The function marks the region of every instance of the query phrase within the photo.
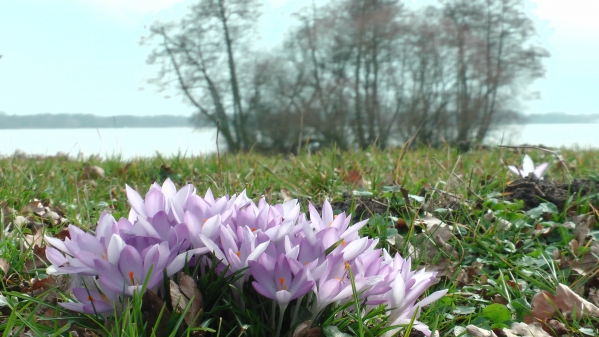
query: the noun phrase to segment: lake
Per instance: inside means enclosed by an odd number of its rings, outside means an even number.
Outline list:
[[[179,154],[189,157],[216,153],[216,128],[195,129],[182,127],[184,128],[133,128],[111,129],[40,129],[0,130],[0,156],[9,156],[18,150],[26,154],[43,155],[54,155],[60,152],[76,157],[81,154],[86,157],[97,154],[105,158],[119,156],[126,160],[138,157],[147,157],[154,156],[159,153],[167,158]],[[490,146],[500,144],[503,136],[503,145],[538,144],[553,147],[577,147],[582,148],[599,147],[598,124],[532,124],[520,126],[506,125],[495,131],[487,142]]]
[[[131,159],[137,157],[146,157],[155,156],[157,152],[166,157],[174,156],[179,153],[187,157],[216,153],[216,128],[210,128],[196,129],[184,127],[180,128],[129,128],[107,129],[38,129],[0,130],[0,156],[11,155],[17,150],[26,154],[53,155],[59,152],[65,153],[75,157],[81,154],[86,157],[97,153],[104,158],[118,156],[124,159]]]

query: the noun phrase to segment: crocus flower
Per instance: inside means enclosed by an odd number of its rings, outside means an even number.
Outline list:
[[[117,292],[121,292],[128,296],[132,296],[135,291],[140,291],[146,279],[148,279],[147,288],[152,289],[162,281],[163,271],[166,267],[166,275],[170,276],[179,271],[184,267],[187,258],[197,252],[189,252],[178,255],[171,261],[169,261],[170,252],[166,241],[152,246],[141,254],[132,246],[128,245],[123,248],[119,257],[118,266],[106,261],[99,259],[94,260],[96,270],[98,270],[100,283],[111,291]],[[208,251],[204,247],[204,252]]]
[[[301,269],[296,275],[292,273],[288,259],[284,254],[280,254],[275,264],[273,273],[269,273],[265,267],[258,261],[249,261],[249,265],[251,273],[255,280],[252,284],[258,293],[268,298],[274,299],[278,304],[282,313],[288,305],[290,301],[306,294],[314,287],[314,281],[306,279],[305,269]]]
[[[90,314],[110,313],[114,310],[114,306],[106,296],[95,290],[82,288],[74,288],[72,290],[75,297],[79,302],[63,302],[58,304],[67,309],[80,312],[84,312]]]
[[[517,167],[512,165],[508,166],[509,170],[523,178],[528,177],[532,172],[537,179],[541,179],[546,170],[548,166],[548,162],[545,162],[536,167],[535,167],[534,163],[530,157],[526,154],[523,159],[522,169],[518,169]]]

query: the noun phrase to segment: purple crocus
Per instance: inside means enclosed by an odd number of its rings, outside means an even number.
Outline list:
[[[278,304],[282,313],[288,305],[290,301],[306,294],[314,287],[314,281],[306,279],[305,269],[301,269],[296,275],[292,273],[288,259],[283,253],[277,259],[275,264],[273,273],[269,273],[265,267],[258,261],[249,261],[249,265],[251,273],[255,280],[252,284],[258,293],[268,298],[274,299]]]
[[[121,292],[128,296],[132,296],[136,291],[140,291],[146,279],[148,280],[146,288],[151,289],[157,286],[163,278],[163,271],[166,267],[166,273],[169,277],[183,268],[187,258],[191,258],[192,252],[187,252],[179,255],[169,262],[170,253],[167,242],[162,243],[154,245],[140,253],[132,246],[128,245],[123,248],[119,257],[118,266],[107,261],[95,259],[95,267],[99,274],[99,282],[108,289],[115,292]],[[208,251],[204,247],[204,252]]]
[[[508,166],[509,170],[523,178],[528,177],[532,172],[537,179],[541,179],[546,170],[548,166],[548,162],[545,162],[536,167],[535,167],[534,163],[530,157],[526,153],[523,159],[522,169],[516,168],[518,167],[512,165]]]
[[[106,296],[95,290],[82,288],[73,288],[72,290],[75,297],[79,302],[63,302],[58,304],[67,309],[79,312],[84,312],[90,314],[94,314],[109,313],[114,311],[114,305]]]

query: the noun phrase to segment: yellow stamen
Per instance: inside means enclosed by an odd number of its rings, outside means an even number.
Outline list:
[[[238,251],[235,253],[239,258],[241,254],[241,253],[242,252]]]

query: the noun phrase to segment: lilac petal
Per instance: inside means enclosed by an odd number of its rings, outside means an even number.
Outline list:
[[[257,283],[258,283],[270,292],[273,297],[276,290],[276,285],[271,275],[263,265],[256,261],[248,261],[249,267],[252,276],[253,276]],[[268,298],[274,298],[270,297]]]
[[[353,290],[352,286],[349,283],[344,285],[344,286],[338,294],[332,299],[334,303],[335,302],[341,300],[346,299],[352,296],[353,294]],[[361,280],[355,280],[354,285],[355,283],[356,290],[358,293],[365,289],[367,285],[367,280],[363,279]]]
[[[147,217],[153,217],[157,212],[166,210],[166,202],[164,194],[159,190],[155,189],[149,191],[146,195],[145,206]]]
[[[112,305],[102,301],[94,301],[93,304],[89,303],[83,305],[83,309],[86,313],[90,314],[101,313],[105,313],[114,311],[114,309]]]
[[[355,233],[356,233],[363,227],[368,223],[369,219],[366,219],[351,226],[341,234],[340,238],[346,239],[350,239],[350,236]]]
[[[311,291],[314,287],[314,281],[304,281],[301,285],[294,293],[291,299],[292,300],[300,297],[306,294]]]
[[[309,202],[308,209],[309,207],[310,219],[313,224],[321,223],[320,222],[322,221],[320,215],[314,206],[310,203]],[[316,231],[319,231],[323,228],[318,227]]]
[[[122,273],[118,270],[116,266],[107,261],[101,260],[95,260],[95,268],[100,276],[99,279],[101,284],[110,290],[118,293],[122,293],[124,288],[125,284]]]
[[[328,280],[322,284],[323,285],[318,288],[321,299],[325,299],[329,301],[334,297],[341,291],[342,287],[341,281],[335,278]]]
[[[435,292],[423,299],[417,303],[416,302],[416,306],[421,307],[427,306],[428,305],[436,301],[444,296],[448,291],[448,289],[444,289]]]
[[[83,309],[84,305],[83,303],[69,302],[63,302],[59,303],[60,306],[68,310],[70,310],[83,313],[85,312],[87,312]]]
[[[259,283],[254,281],[252,284],[255,290],[260,294],[266,297],[271,299],[275,299],[276,297],[274,288],[272,294],[267,288],[263,286]]]
[[[292,280],[292,275],[289,263],[285,255],[281,254],[277,260],[277,263],[275,264],[274,273],[275,278],[278,278],[280,283],[277,288],[280,290],[284,283],[285,284],[290,287]]]
[[[352,260],[360,254],[365,250],[368,244],[368,237],[365,237],[358,240],[356,240],[350,243],[342,250],[343,254],[343,258],[345,262]]]
[[[157,211],[152,218],[150,222],[158,234],[161,239],[166,240],[168,237],[171,226],[169,219],[167,215],[164,211]]]
[[[140,217],[147,218],[146,211],[143,200],[139,194],[133,189],[128,185],[126,185],[126,192],[129,203],[131,206]]]
[[[168,264],[166,268],[167,270],[167,276],[170,276],[182,270],[185,265],[185,263],[190,260],[192,256],[193,255],[188,252],[187,252],[177,255],[173,261]]]
[[[45,251],[46,255],[46,256],[50,262],[54,265],[59,267],[64,265],[68,262],[66,258],[56,249],[51,247],[47,247]]]
[[[173,198],[173,202],[178,205],[182,207],[183,207],[186,201],[190,195],[194,194],[194,189],[193,185],[189,184],[183,186],[175,195]]]
[[[200,238],[203,243],[204,243],[205,247],[209,249],[215,256],[217,260],[224,262],[222,263],[227,263],[227,261],[226,257],[219,247],[210,239],[203,235],[203,234],[199,234]]]
[[[545,162],[536,167],[533,173],[537,178],[541,178],[545,172],[548,167],[548,163],[546,162]]]
[[[121,255],[119,261],[119,268],[122,274],[125,278],[129,285],[139,285],[143,284],[145,277],[143,270],[143,262],[141,257],[137,250],[131,246],[127,245],[121,252]]]
[[[97,226],[96,231],[96,237],[100,239],[105,238],[105,240],[109,240],[112,235],[113,234],[117,233],[117,229],[116,222],[113,216],[106,211],[103,211],[100,216]]]
[[[213,238],[221,224],[221,216],[222,215],[218,214],[214,216],[206,220],[206,221],[202,226],[202,234],[209,238]]]

